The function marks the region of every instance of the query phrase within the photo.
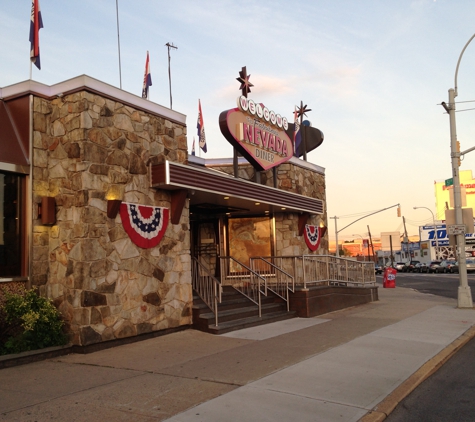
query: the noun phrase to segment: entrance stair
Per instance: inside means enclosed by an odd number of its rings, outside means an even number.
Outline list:
[[[262,296],[261,303],[261,317],[259,317],[258,305],[231,286],[223,286],[222,301],[218,306],[218,326],[215,325],[215,316],[197,294],[194,294],[193,301],[193,328],[213,334],[222,334],[241,329],[270,323],[296,317],[296,312],[292,311],[287,312],[287,303],[270,291],[267,296]]]

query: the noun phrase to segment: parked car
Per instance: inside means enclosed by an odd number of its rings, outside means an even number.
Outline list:
[[[402,272],[414,272],[415,266],[418,264],[420,264],[420,261],[415,261],[411,261],[403,265]]]
[[[383,270],[382,266],[376,263],[375,264],[375,274],[382,274]]]
[[[475,258],[467,257],[466,260],[466,264],[467,272],[475,272]],[[459,271],[458,261],[452,266],[451,271],[453,273],[458,273]]]
[[[402,270],[405,265],[405,263],[403,262],[397,262],[393,264],[393,267],[398,271],[402,271]]]
[[[427,272],[427,264],[425,263],[420,263],[419,261],[419,263],[415,265],[413,272],[424,273],[422,272]]]
[[[428,273],[433,273],[437,272],[437,268],[440,266],[441,262],[442,261],[439,260],[435,261],[431,261],[427,268],[428,272],[427,270]]]
[[[442,260],[439,266],[436,270],[435,272],[440,273],[448,273],[452,272],[451,269],[454,265],[455,264],[455,260],[453,259],[449,259],[451,260]]]

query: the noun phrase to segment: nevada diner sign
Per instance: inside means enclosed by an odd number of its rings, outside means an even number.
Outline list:
[[[220,114],[219,121],[221,132],[230,143],[259,171],[267,170],[289,160],[294,154],[292,141],[285,132],[288,128],[288,119],[270,110],[262,104],[258,104],[242,95],[237,99],[238,107],[233,109],[224,111]]]

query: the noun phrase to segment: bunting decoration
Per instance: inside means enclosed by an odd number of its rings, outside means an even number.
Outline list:
[[[305,225],[304,235],[305,241],[308,247],[311,251],[316,251],[319,247],[322,235],[322,228],[314,225]]]
[[[158,207],[141,205],[122,202],[120,209],[120,214],[123,226],[133,243],[144,249],[151,248],[159,244],[167,228],[169,219],[169,209]]]

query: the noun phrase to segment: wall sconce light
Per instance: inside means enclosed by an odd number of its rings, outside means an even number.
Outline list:
[[[124,194],[123,190],[125,186],[115,185],[110,185],[106,193],[105,197],[107,201],[107,218],[115,219],[119,211],[122,200]]]
[[[115,219],[119,211],[122,200],[116,199],[111,199],[107,200],[107,217],[113,219]]]
[[[42,197],[41,202],[38,206],[38,217],[40,218],[43,225],[54,225],[56,221],[56,212],[55,207],[56,205],[54,197]]]
[[[327,230],[327,228],[323,222],[324,221],[320,221],[320,234],[322,238],[325,234]]]

